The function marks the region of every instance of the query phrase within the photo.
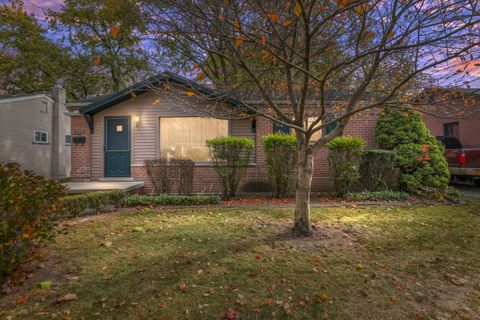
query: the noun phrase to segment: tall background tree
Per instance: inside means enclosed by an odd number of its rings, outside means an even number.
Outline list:
[[[252,96],[261,100],[263,106],[244,104],[245,109],[292,128],[295,132],[297,147],[296,207],[293,232],[297,235],[312,235],[312,228],[310,218],[310,195],[314,152],[340,134],[354,115],[367,109],[399,107],[417,109],[422,106],[411,103],[411,98],[421,87],[418,82],[421,76],[438,68],[443,68],[460,59],[466,63],[474,63],[478,56],[479,1],[429,0],[292,0],[286,1],[236,0],[142,0],[143,11],[149,15],[149,30],[162,48],[172,48],[172,54],[183,58],[186,74],[196,74],[197,78],[239,99]],[[311,137],[333,123],[337,128],[315,141]]]
[[[9,5],[5,4],[0,6],[0,92],[7,94],[11,94],[37,92],[45,92],[51,90],[60,76],[60,69],[56,63],[62,56],[62,50],[52,41],[45,37],[45,31],[37,22],[33,16],[26,13],[21,2],[14,2]]]
[[[110,91],[116,91],[143,76],[150,71],[150,65],[145,52],[141,47],[142,41],[141,37],[145,30],[144,20],[141,15],[140,9],[134,0],[65,0],[62,5],[60,11],[49,11],[48,14],[52,28],[66,32],[65,41],[69,43],[73,50],[80,53],[84,56],[89,56],[97,74],[103,74],[107,76]]]
[[[22,1],[15,1],[0,6],[0,94],[46,93],[51,91],[55,85],[65,86],[69,99],[78,99],[108,92],[110,88],[108,74],[100,73],[92,63],[92,59],[88,56],[78,52],[69,45],[55,41],[52,37],[33,15],[26,13]]]

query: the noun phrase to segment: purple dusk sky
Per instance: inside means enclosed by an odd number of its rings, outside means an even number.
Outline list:
[[[480,78],[480,67],[476,66],[480,60],[475,61],[471,61],[467,67],[467,71],[470,71],[470,76],[464,76],[459,82],[459,78],[454,76],[449,78],[448,80],[442,79],[446,74],[450,74],[454,72],[454,70],[461,69],[466,65],[459,61],[451,63],[448,67],[436,72],[435,76],[439,79],[440,85],[462,85],[466,80],[469,81],[472,87],[478,87]],[[24,8],[29,12],[35,15],[36,18],[42,23],[45,17],[44,11],[49,10],[59,10],[63,1],[61,0],[24,0]],[[0,0],[0,4],[10,3],[10,0]],[[51,34],[50,37],[55,38],[55,34]]]

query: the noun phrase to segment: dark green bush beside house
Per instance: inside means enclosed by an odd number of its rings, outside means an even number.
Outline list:
[[[365,189],[369,191],[378,191],[387,189],[387,182],[392,175],[395,167],[396,155],[395,151],[378,149],[373,149],[371,150],[365,150],[362,155],[360,170],[360,181]]]
[[[68,216],[74,216],[79,214],[87,209],[92,209],[96,211],[102,211],[106,206],[120,207],[123,199],[126,195],[126,193],[122,191],[118,190],[114,190],[110,191],[106,191],[92,192],[82,194],[72,195],[66,196],[63,200],[64,214]]]
[[[254,146],[253,140],[245,137],[219,137],[207,141],[210,157],[221,184],[223,197],[228,199],[236,196],[239,184],[245,173],[248,165],[250,161]]]
[[[360,177],[360,166],[363,149],[366,144],[365,140],[359,137],[347,136],[340,136],[327,143],[328,153],[328,160],[333,172],[337,197],[344,197],[350,190],[352,186]]]
[[[446,190],[450,179],[450,174],[448,168],[448,164],[444,156],[444,148],[429,131],[423,122],[419,113],[414,112],[407,110],[386,110],[378,119],[375,131],[376,140],[380,147],[387,149],[394,150],[397,155],[397,164],[400,170],[400,176],[399,180],[400,188],[411,193],[422,193],[430,189],[436,189],[435,193],[439,191]]]
[[[53,217],[63,210],[61,198],[64,194],[64,188],[58,181],[48,180],[29,171],[23,171],[17,163],[9,163],[5,164],[0,162],[0,284],[17,269],[20,265],[31,257],[31,250],[42,241],[50,238],[53,227]]]
[[[145,195],[132,195],[126,197],[122,200],[123,204],[127,206],[138,206],[161,205],[183,205],[187,206],[192,205],[201,205],[216,204],[220,203],[221,199],[218,195],[193,195],[189,196],[181,195],[159,195],[155,196]]]
[[[262,141],[266,157],[267,171],[272,190],[274,196],[279,198],[284,197],[291,191],[294,180],[296,157],[296,139],[294,135],[290,135],[278,133],[275,133],[264,136]]]

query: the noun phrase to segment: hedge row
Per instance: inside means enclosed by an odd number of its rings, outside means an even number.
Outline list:
[[[93,192],[87,193],[67,196],[63,198],[64,212],[67,215],[77,215],[83,211],[87,209],[93,209],[98,211],[109,205],[114,205],[112,206],[119,207],[122,203],[122,199],[126,196],[125,192],[118,190],[114,190],[112,191]]]
[[[346,195],[346,199],[354,201],[397,201],[406,200],[409,198],[409,194],[405,192],[399,191],[386,190],[384,191],[366,191],[358,193],[349,193]]]
[[[122,203],[127,206],[154,205],[197,205],[216,204],[220,203],[222,197],[215,195],[194,195],[190,196],[176,195],[159,195],[155,196],[143,195],[131,195],[123,199]]]

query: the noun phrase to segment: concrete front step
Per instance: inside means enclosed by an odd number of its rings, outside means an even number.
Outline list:
[[[102,177],[104,178],[99,178],[98,181],[103,182],[133,182],[134,180],[134,178],[132,177]]]
[[[120,190],[128,193],[133,191],[138,190],[144,187],[144,182],[142,181],[129,182],[121,181],[112,181],[108,182],[102,181],[93,181],[89,182],[70,182],[62,184],[67,188],[67,194],[75,194],[100,191]]]

